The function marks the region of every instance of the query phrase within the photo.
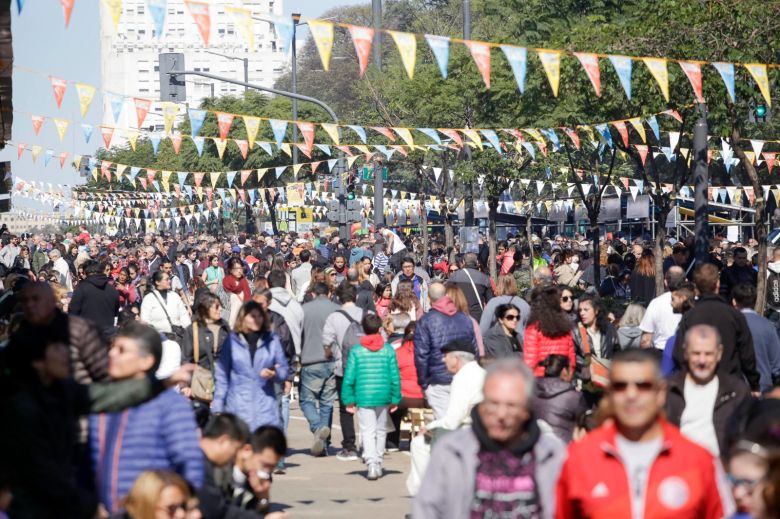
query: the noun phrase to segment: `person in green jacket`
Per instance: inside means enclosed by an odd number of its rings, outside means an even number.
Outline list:
[[[368,480],[375,480],[382,476],[382,460],[387,432],[386,427],[388,412],[394,412],[401,400],[400,376],[395,353],[391,345],[386,343],[380,332],[383,320],[375,314],[365,314],[361,323],[365,334],[350,352],[347,360],[342,387],[342,401],[351,414],[357,413],[363,446],[363,457],[368,467]]]

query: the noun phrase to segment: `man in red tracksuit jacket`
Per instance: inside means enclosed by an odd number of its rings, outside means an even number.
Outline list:
[[[563,467],[556,492],[556,519],[588,518],[665,519],[718,519],[732,516],[734,508],[724,475],[718,461],[705,449],[683,437],[679,430],[662,418],[666,392],[658,363],[649,350],[632,349],[617,353],[613,359],[607,398],[614,414],[613,420],[592,432],[581,441],[570,445],[567,459]]]

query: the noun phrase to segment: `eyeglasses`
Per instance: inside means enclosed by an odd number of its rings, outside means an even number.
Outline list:
[[[733,489],[742,488],[746,494],[752,494],[756,487],[762,480],[755,480],[743,478],[737,478],[730,474],[726,476],[728,480]]]
[[[166,511],[169,517],[174,517],[179,510],[187,511],[185,503],[180,503],[178,504],[173,504],[166,506],[160,508]]]
[[[572,299],[572,297],[570,296],[562,296],[561,298],[561,302],[570,302]]]
[[[514,321],[519,319],[519,315],[517,314],[508,314],[503,317],[504,320]]]
[[[614,380],[610,382],[610,390],[617,393],[626,391],[630,385],[634,385],[638,391],[643,392],[647,392],[652,390],[656,387],[656,383],[652,381],[618,381]]]

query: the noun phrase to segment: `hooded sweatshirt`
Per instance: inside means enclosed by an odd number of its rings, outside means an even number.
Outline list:
[[[78,316],[92,321],[102,330],[107,330],[114,326],[114,319],[118,314],[120,299],[119,293],[109,282],[109,278],[102,274],[90,275],[76,286],[69,308],[69,314]]]
[[[380,407],[393,404],[397,405],[401,400],[400,376],[395,353],[391,345],[387,344],[381,334],[372,334],[362,337],[357,345],[350,351],[344,374],[341,397],[345,405],[355,404],[359,407]]]
[[[301,348],[304,316],[302,306],[296,301],[292,297],[287,289],[282,287],[275,287],[270,289],[272,295],[272,299],[269,305],[269,310],[277,313],[283,318],[290,331],[297,356],[301,354]]]

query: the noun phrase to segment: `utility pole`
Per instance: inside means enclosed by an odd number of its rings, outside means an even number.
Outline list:
[[[466,227],[470,227],[474,225],[473,199],[473,186],[471,185],[466,186],[467,192],[464,198],[464,224]],[[466,41],[471,39],[471,11],[470,0],[463,0],[463,37]],[[467,160],[471,160],[471,150],[465,143],[463,151]]]
[[[374,221],[375,227],[385,223],[384,214],[384,181],[381,161],[377,160],[374,164]],[[381,72],[382,66],[381,41],[382,7],[382,0],[372,0],[373,13],[374,37],[373,47],[375,64],[378,70]]]
[[[297,27],[301,18],[301,13],[293,13],[292,16],[293,23],[292,30],[291,55],[291,85],[292,93],[297,94]],[[296,98],[291,98],[292,110],[292,117],[293,121],[298,121],[298,107]],[[295,122],[292,125],[292,137],[293,143],[298,143],[298,128]],[[294,165],[297,164],[299,159],[297,146],[292,146],[292,160]]]
[[[708,192],[709,182],[707,156],[707,136],[708,132],[707,107],[705,103],[698,103],[697,108],[701,114],[694,127],[694,171],[695,193],[694,207],[695,211],[695,260],[698,265],[707,263],[709,259],[708,202]]]

